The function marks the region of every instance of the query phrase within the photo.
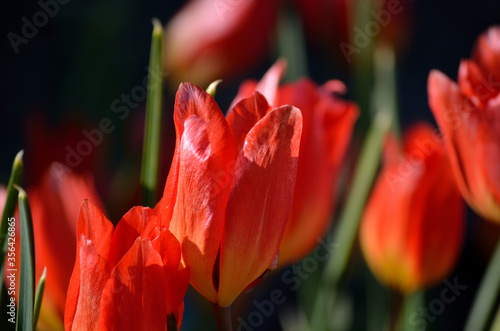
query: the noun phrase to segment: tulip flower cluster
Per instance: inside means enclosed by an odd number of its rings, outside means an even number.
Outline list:
[[[226,119],[210,95],[192,84],[181,84],[177,95],[174,117],[177,135],[176,150],[162,200],[156,208],[161,212],[163,225],[170,223],[170,228],[181,244],[184,264],[191,267],[191,284],[210,301],[222,307],[229,306],[242,291],[253,284],[269,269],[275,268],[278,256],[278,248],[286,227],[292,201],[296,175],[302,126],[302,117],[299,110],[289,105],[272,109],[265,98],[258,92],[238,102],[231,110]]]
[[[150,61],[157,71],[168,70],[170,83],[178,84],[173,109],[175,148],[166,181],[160,182],[160,130],[163,90],[148,88],[141,185],[147,195],[116,222],[107,218],[105,206],[83,159],[70,168],[60,164],[59,146],[28,176],[30,203],[22,189],[22,156],[16,157],[9,186],[0,188],[1,221],[18,222],[11,232],[19,258],[8,266],[23,273],[12,283],[24,290],[9,295],[19,308],[20,330],[27,325],[44,330],[179,330],[183,324],[184,299],[190,285],[213,305],[219,331],[229,331],[234,318],[229,309],[242,293],[258,285],[264,277],[303,260],[305,273],[296,273],[301,278],[319,279],[305,328],[325,330],[339,295],[358,237],[362,255],[373,275],[398,299],[441,283],[454,271],[466,238],[466,202],[478,216],[500,224],[500,26],[492,27],[478,38],[470,59],[460,61],[457,84],[437,69],[427,77],[428,103],[440,130],[421,122],[399,131],[396,109],[394,44],[404,36],[397,28],[406,25],[412,9],[404,13],[399,1],[370,2],[371,21],[364,28],[378,27],[371,37],[376,56],[369,77],[375,77],[375,103],[374,118],[366,118],[358,133],[366,135],[353,172],[344,163],[360,111],[357,103],[341,98],[348,90],[342,81],[329,80],[320,85],[307,76],[281,84],[288,62],[279,58],[260,80],[244,80],[225,115],[215,100],[215,83],[206,90],[199,88],[215,78],[236,74],[260,59],[269,47],[270,32],[279,19],[280,1],[250,0],[246,1],[192,0],[167,24],[165,37],[160,23],[155,19]],[[337,43],[359,39],[360,27],[352,26],[360,1],[289,0],[298,8],[306,29],[317,37]],[[483,283],[500,289],[500,242]],[[267,318],[285,300],[280,289],[263,302],[252,302]],[[31,158],[41,158],[44,145],[76,139],[72,133],[32,142]],[[334,225],[332,232],[338,252],[325,246],[328,253],[320,258],[309,255]],[[495,302],[492,294],[485,301],[480,298],[475,310],[487,309],[484,326],[490,321]],[[40,279],[41,294],[34,295],[34,278]],[[38,128],[31,135],[50,135],[47,130]],[[389,325],[394,330],[398,316],[389,316]],[[343,12],[340,20],[331,20],[331,12]],[[292,266],[283,276],[300,271],[300,266]],[[338,203],[340,222],[332,223]],[[250,314],[244,327],[253,326]],[[385,63],[382,54],[392,55]],[[478,290],[479,297],[489,290]],[[346,192],[346,199],[337,199]]]
[[[183,298],[187,289],[189,274],[189,268],[179,268],[181,256],[179,244],[167,227],[161,225],[160,217],[154,210],[142,207],[134,207],[121,219],[115,229],[99,208],[89,200],[85,200],[81,206],[77,232],[77,252],[75,265],[69,286],[65,310],[65,330],[166,330],[167,320],[173,318],[180,327],[183,308]]]

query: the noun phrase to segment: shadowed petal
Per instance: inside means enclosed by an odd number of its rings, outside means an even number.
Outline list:
[[[166,324],[166,307],[165,288],[162,264],[160,256],[153,248],[149,239],[137,239],[134,244],[112,271],[110,278],[102,293],[101,306],[101,313],[99,323],[99,330],[165,330]]]
[[[263,118],[271,109],[267,101],[263,95],[258,92],[254,92],[251,96],[243,99],[232,108],[227,117],[227,121],[233,134],[237,153],[239,153],[245,141],[245,137],[255,124]]]

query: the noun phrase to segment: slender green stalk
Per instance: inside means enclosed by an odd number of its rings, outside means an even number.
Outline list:
[[[363,134],[367,132],[373,115],[372,98],[372,87],[374,84],[373,58],[375,38],[371,38],[367,41],[361,44],[356,38],[355,27],[360,28],[365,27],[367,23],[373,20],[370,14],[370,9],[374,9],[375,1],[367,0],[361,0],[352,2],[353,6],[348,6],[354,10],[354,13],[348,13],[348,17],[352,18],[349,31],[350,35],[350,45],[359,49],[359,52],[353,52],[352,57],[346,55],[346,61],[350,64],[352,85],[354,98],[360,107],[361,111],[361,115],[357,122],[357,131]]]
[[[421,307],[425,306],[425,291],[421,290],[411,294],[405,295],[403,300],[403,308],[399,317],[398,326],[398,331],[411,331],[420,330],[420,325],[413,320],[415,315]]]
[[[278,26],[277,30],[278,40],[277,44],[279,57],[284,57],[287,61],[287,71],[285,74],[284,81],[293,81],[303,76],[307,76],[308,69],[304,33],[300,21],[301,21],[296,12],[288,6],[283,6],[278,22]]]
[[[314,306],[312,320],[312,330],[326,330],[327,326],[325,325],[326,317],[333,304],[339,282],[345,271],[355,242],[361,216],[373,182],[377,172],[379,163],[386,134],[389,132],[392,120],[389,114],[383,113],[379,113],[376,117],[365,138],[358,163],[355,172],[353,184],[347,198],[347,202],[340,217],[337,230],[333,242],[337,244],[337,248],[333,252],[326,264],[316,302]]]
[[[500,292],[500,240],[499,240],[480,285],[479,289],[474,300],[464,331],[480,331],[487,330],[488,325],[495,309],[495,305]]]
[[[161,66],[162,58],[162,38],[163,32],[161,24],[156,18],[152,21],[154,26],[152,36],[150,59],[149,68],[145,128],[143,150],[141,174],[141,183],[143,204],[147,206],[154,207],[157,201],[156,196],[158,177],[159,160],[162,111],[161,113],[162,101],[162,70]]]
[[[35,281],[34,248],[32,221],[28,198],[24,190],[18,186],[14,185],[19,192],[18,198],[20,217],[20,252],[17,256],[20,260],[20,270],[18,271],[19,279],[18,313],[16,327],[16,331],[33,330],[33,317]]]
[[[39,280],[38,285],[36,289],[34,306],[33,319],[33,329],[36,330],[36,328],[38,320],[42,302],[43,297],[46,278],[46,276],[47,268],[45,267],[43,272]]]
[[[232,331],[232,323],[231,310],[231,306],[225,307],[221,307],[216,304],[213,304],[213,309],[216,321],[217,329],[219,331]]]
[[[394,57],[386,59],[379,56],[374,58],[374,63],[376,76],[375,80],[376,84],[374,90],[381,95],[376,98],[374,103],[375,111],[375,116],[365,137],[356,168],[351,188],[348,194],[345,206],[341,213],[333,242],[338,246],[326,263],[322,281],[318,293],[311,320],[313,330],[324,330],[330,328],[325,323],[334,303],[340,281],[344,274],[356,240],[357,233],[363,210],[378,170],[385,139],[394,123],[397,112],[395,82],[395,72]],[[387,49],[386,54],[391,54],[391,50]]]
[[[498,309],[494,319],[490,330],[493,331],[499,331],[500,329],[500,309]]]
[[[13,164],[11,174],[6,191],[6,198],[1,220],[0,229],[0,301],[4,302],[6,292],[3,285],[4,281],[5,259],[7,251],[8,226],[8,219],[14,216],[14,213],[17,205],[18,197],[18,193],[14,186],[15,185],[21,185],[23,173],[23,164],[22,162],[23,152],[22,150],[16,154]]]

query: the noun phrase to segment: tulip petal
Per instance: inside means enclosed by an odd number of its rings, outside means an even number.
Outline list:
[[[255,92],[249,97],[243,99],[232,108],[227,117],[227,121],[233,135],[237,153],[241,150],[245,141],[245,137],[255,124],[263,118],[271,109],[265,97],[260,92]]]
[[[180,270],[176,268],[170,268],[165,266],[164,269],[167,306],[167,313],[173,313],[176,319],[178,328],[179,330],[182,322],[183,302],[189,284],[190,270],[189,266]]]
[[[408,155],[409,161],[415,163],[415,171],[409,175],[418,177],[418,184],[410,200],[412,205],[408,211],[408,227],[406,235],[408,251],[407,259],[411,266],[414,283],[428,286],[436,283],[446,277],[455,264],[461,250],[464,232],[464,208],[463,201],[456,185],[443,145],[433,133],[433,129],[426,125],[419,125],[412,128],[405,137],[405,154]],[[417,171],[418,166],[422,167],[421,171]]]
[[[246,137],[244,146],[238,157],[236,168],[235,183],[228,202],[220,258],[220,284],[217,304],[222,307],[230,305],[239,294],[251,283],[265,272],[275,257],[289,217],[295,184],[302,123],[302,117],[299,110],[290,106],[284,106],[272,111],[256,124]]]
[[[98,320],[100,312],[100,303],[102,292],[110,275],[110,271],[107,263],[103,257],[99,255],[93,241],[81,234],[78,240],[79,247],[78,248],[77,262],[69,285],[65,315],[65,330],[97,330]]]
[[[80,209],[79,219],[77,227],[77,249],[76,260],[69,284],[66,301],[65,316],[65,323],[66,329],[70,329],[76,314],[87,307],[80,308],[81,294],[85,296],[90,291],[90,293],[100,293],[95,286],[89,289],[85,288],[90,286],[90,280],[95,281],[91,277],[96,277],[96,281],[97,287],[100,287],[102,282],[105,277],[105,270],[108,264],[102,260],[107,258],[109,251],[113,230],[113,225],[105,217],[97,206],[87,199],[82,202]],[[85,317],[78,317],[83,320]],[[98,273],[102,271],[102,275]],[[97,307],[95,305],[90,307]]]
[[[133,245],[112,271],[110,278],[102,293],[101,306],[101,312],[99,323],[99,330],[165,330],[166,324],[166,308],[164,276],[160,255],[153,248],[149,239],[137,238]]]
[[[45,173],[39,185],[29,190],[30,202],[33,219],[33,230],[35,234],[36,278],[40,277],[45,267],[51,272],[46,281],[43,307],[47,307],[52,302],[56,306],[60,317],[64,316],[65,302],[69,283],[76,257],[78,212],[76,212],[85,198],[89,198],[99,206],[102,206],[93,183],[93,179],[89,174],[82,175],[75,171],[61,174],[60,170],[63,166],[54,162]]]
[[[334,183],[349,144],[354,124],[359,112],[355,104],[345,101],[326,92],[309,79],[302,79],[296,83],[287,85],[281,88],[279,98],[280,102],[287,101],[301,109],[303,117],[303,127],[301,139],[301,145],[293,207],[289,223],[280,247],[280,265],[291,263],[305,256],[317,243],[317,239],[323,236],[328,227],[334,199]]]
[[[179,149],[179,179],[176,203],[173,213],[170,229],[180,242],[184,264],[191,267],[191,283],[195,288],[212,302],[216,301],[216,289],[212,280],[215,262],[219,251],[224,222],[224,213],[232,182],[234,167],[229,163],[224,163],[214,151],[220,140],[211,140],[209,125],[201,118],[193,115],[184,121],[184,127]]]
[[[429,77],[428,87],[429,103],[435,117],[444,135],[445,145],[460,189],[464,197],[474,210],[486,218],[494,220],[500,219],[500,209],[488,181],[495,182],[495,170],[484,170],[488,167],[491,169],[499,167],[491,167],[489,153],[494,152],[493,161],[496,157],[499,138],[498,121],[489,109],[481,110],[474,106],[471,101],[461,94],[456,84],[443,74],[438,71],[432,71]],[[485,180],[485,173],[494,177]]]
[[[282,104],[277,101],[279,84],[285,73],[286,72],[287,62],[284,58],[279,58],[274,64],[264,75],[260,81],[248,80],[242,83],[236,97],[234,98],[230,108],[231,109],[242,100],[251,96],[256,91],[260,92],[264,96],[271,106],[275,107]]]
[[[206,130],[208,138],[212,145],[210,153],[219,159],[222,164],[229,164],[234,161],[235,155],[235,149],[234,144],[229,127],[218,105],[210,95],[198,87],[190,83],[181,83],[176,96],[174,118],[176,133],[176,145],[173,159],[165,187],[163,197],[155,209],[161,214],[162,226],[168,227],[172,214],[178,190],[177,185],[179,180],[180,144],[184,131],[185,127],[184,123],[189,116],[195,115],[204,120],[207,125]]]
[[[153,240],[159,236],[160,219],[156,212],[152,209],[146,207],[138,206],[129,210],[118,223],[113,236],[108,261],[112,269],[130,249],[138,237],[147,238]]]
[[[111,240],[113,234],[114,228],[112,224],[104,215],[97,205],[87,199],[86,199],[81,203],[79,219],[77,227],[77,232],[78,236],[83,234],[87,238],[93,241],[96,248],[97,253],[107,259],[109,253]]]
[[[487,74],[488,72],[488,78],[491,84],[496,84],[497,90],[500,86],[500,26],[496,26],[491,28],[485,33],[480,36],[477,41],[473,53],[472,57]]]
[[[180,323],[182,319],[182,303],[189,284],[190,268],[188,267],[179,270],[179,267],[181,259],[181,250],[179,242],[171,232],[167,228],[162,228],[158,237],[152,241],[153,248],[158,252],[159,252],[162,259],[166,282],[166,293],[168,313],[173,313],[178,321],[178,328],[180,328]]]
[[[486,74],[479,68],[475,62],[468,60],[464,60],[460,63],[458,81],[461,92],[473,102],[475,106],[481,109],[484,109],[489,99],[496,97],[500,91],[499,86],[495,87],[489,82]]]

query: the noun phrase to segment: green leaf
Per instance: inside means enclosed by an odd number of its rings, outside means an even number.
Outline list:
[[[13,164],[11,174],[7,188],[6,200],[1,220],[0,231],[0,299],[6,294],[3,286],[4,276],[3,278],[5,258],[7,249],[8,227],[8,219],[14,216],[14,213],[17,205],[18,197],[18,193],[14,186],[15,185],[21,185],[23,170],[23,164],[22,162],[23,152],[22,150],[16,154]]]
[[[146,107],[146,117],[142,160],[141,177],[142,201],[144,206],[154,207],[157,201],[156,196],[158,177],[161,125],[162,87],[162,70],[161,66],[162,58],[162,38],[163,32],[161,24],[157,19],[153,19],[153,29],[150,56],[148,83],[148,89]]]
[[[43,297],[46,278],[46,276],[47,268],[45,267],[43,272],[39,280],[38,285],[36,290],[34,307],[33,320],[33,329],[36,330],[39,314],[42,302]]]
[[[28,198],[25,191],[17,185],[14,185],[19,192],[18,198],[20,215],[20,252],[17,256],[20,260],[20,270],[18,271],[19,279],[18,313],[16,326],[16,330],[23,331],[29,331],[33,329],[33,315],[34,299],[35,277],[34,254],[34,249],[32,221]]]

